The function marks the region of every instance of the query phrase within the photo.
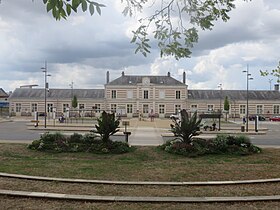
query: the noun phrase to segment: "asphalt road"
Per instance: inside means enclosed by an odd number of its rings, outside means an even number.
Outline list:
[[[27,126],[26,124],[31,121],[14,121],[12,122],[0,122],[0,140],[10,140],[23,141],[39,139],[40,135],[43,131],[29,130],[28,131]],[[260,128],[266,128],[270,129],[268,130],[266,135],[254,135],[250,136],[252,143],[257,144],[255,145],[274,146],[280,146],[280,122],[271,122],[265,121],[267,122],[260,122]]]

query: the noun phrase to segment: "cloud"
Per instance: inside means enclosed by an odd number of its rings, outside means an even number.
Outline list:
[[[237,9],[230,13],[231,19],[226,23],[218,21],[212,31],[201,31],[199,43],[194,47],[192,58],[184,59],[178,61],[169,57],[160,58],[158,49],[153,44],[152,53],[146,58],[139,54],[134,55],[135,45],[130,44],[131,36],[131,30],[137,26],[139,17],[151,14],[151,8],[135,17],[124,17],[121,13],[123,8],[120,1],[107,0],[107,7],[102,9],[102,16],[95,14],[92,18],[88,12],[75,14],[67,20],[56,21],[52,17],[51,13],[47,13],[45,6],[40,0],[33,1],[12,0],[2,0],[0,7],[0,87],[7,91],[11,90],[24,84],[44,84],[41,68],[47,59],[51,75],[49,79],[51,87],[69,88],[69,84],[73,81],[76,88],[85,88],[104,87],[106,71],[110,71],[111,80],[120,76],[123,70],[127,74],[138,74],[166,75],[169,71],[173,77],[181,81],[183,72],[187,72],[187,83],[190,88],[208,89],[217,88],[217,84],[222,83],[224,89],[245,89],[245,78],[242,72],[248,64],[254,77],[250,87],[256,89],[269,89],[267,78],[260,77],[259,69],[274,69],[278,64],[280,43],[278,21],[280,17],[280,2],[273,0],[256,0],[248,2],[237,0]]]

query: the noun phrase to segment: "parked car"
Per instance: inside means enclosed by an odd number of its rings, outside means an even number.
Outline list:
[[[178,114],[171,114],[170,117],[170,119],[176,119],[176,120],[180,118]]]
[[[280,121],[280,116],[273,116],[268,119],[271,121]]]
[[[258,116],[258,120],[261,121],[265,121],[266,119],[264,116],[260,115],[250,115],[249,118],[250,121],[254,121],[256,118],[256,116]]]

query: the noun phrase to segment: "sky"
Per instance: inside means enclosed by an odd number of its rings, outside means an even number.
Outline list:
[[[165,57],[161,58],[158,49],[154,48],[147,57],[134,53],[136,46],[130,43],[132,36],[132,30],[138,25],[137,16],[127,17],[122,15],[123,5],[120,0],[97,1],[106,5],[102,10],[102,15],[91,16],[87,13],[79,12],[70,16],[67,20],[56,21],[51,14],[47,12],[42,0],[2,0],[0,6],[0,87],[7,92],[12,91],[22,85],[36,85],[40,88],[44,88],[44,74],[41,69],[47,60],[47,71],[52,76],[48,77],[49,88],[71,88],[70,84],[73,82],[73,88],[103,88],[106,81],[106,72],[110,71],[110,81],[119,77],[123,71],[128,75],[166,75],[169,71],[173,77],[182,82],[182,75],[185,70],[187,77],[187,84],[189,89],[218,89],[218,85],[222,84],[222,89],[246,89],[246,74],[241,72],[248,69],[254,79],[249,81],[249,88],[256,90],[271,90],[276,82],[276,78],[270,77],[261,77],[259,70],[274,70],[280,61],[280,28],[279,24],[280,16],[280,0],[254,0],[247,2],[240,0],[236,0],[236,9],[230,12],[231,19],[227,22],[217,21],[212,31],[200,31],[198,43],[193,48],[191,58],[184,58],[178,61],[171,57]]]

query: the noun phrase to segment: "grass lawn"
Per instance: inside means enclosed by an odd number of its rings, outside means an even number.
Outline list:
[[[100,155],[85,153],[46,153],[28,150],[25,145],[19,144],[0,144],[0,172],[40,176],[111,180],[142,181],[204,181],[227,180],[242,180],[255,179],[280,178],[280,149],[264,149],[263,153],[250,156],[242,156],[216,155],[194,158],[193,159],[166,153],[154,147],[139,147],[133,152],[127,154],[117,155]],[[0,178],[0,189],[7,189],[75,194],[104,195],[135,196],[210,196],[241,196],[264,195],[272,195],[279,194],[280,190],[280,183],[263,184],[253,185],[219,186],[214,187],[208,186],[198,186],[194,187],[186,186],[182,187],[166,186],[157,187],[153,186],[119,186],[80,184],[70,184],[51,182],[39,182],[27,180],[20,180],[9,178]],[[125,203],[94,203],[59,201],[51,201],[36,199],[11,198],[2,196],[0,199],[0,206],[7,208],[13,209],[17,207],[21,209],[38,209],[38,205],[43,209],[190,209],[241,209],[249,209],[253,208],[258,209],[275,209],[280,203],[274,202],[265,202],[218,204],[145,204],[137,203],[133,204]]]

